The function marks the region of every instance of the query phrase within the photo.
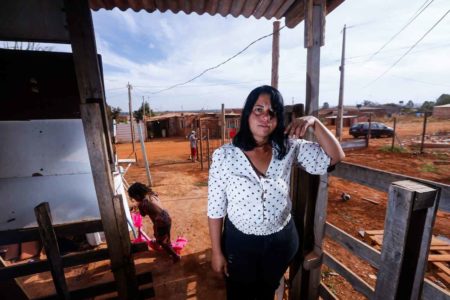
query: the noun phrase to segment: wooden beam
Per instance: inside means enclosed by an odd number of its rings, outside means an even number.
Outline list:
[[[103,134],[98,130],[101,126],[100,110],[97,104],[81,104],[81,113],[87,145],[98,202],[102,221],[111,261],[111,265],[118,287],[119,295],[125,298],[132,299],[136,297],[137,293],[137,287],[135,277],[131,275],[134,269],[134,263],[127,258],[128,254],[121,245],[130,243],[129,236],[122,236],[117,225],[116,214],[113,202],[114,198],[111,172],[107,160],[105,150],[105,143]]]
[[[322,300],[339,300],[339,299],[323,282],[321,282],[319,288],[319,295]]]
[[[55,233],[57,237],[61,237],[80,234],[80,233],[84,233],[103,232],[103,226],[100,219],[96,219],[98,220],[93,220],[76,222],[56,225],[53,226]],[[11,230],[0,231],[0,245],[14,244],[17,243],[40,240],[39,230],[38,227],[32,227],[28,228],[23,228]]]
[[[439,209],[450,212],[450,185],[399,174],[375,169],[351,163],[344,162],[337,165],[335,169],[331,174],[331,175],[376,189],[385,192],[387,192],[391,183],[395,181],[410,180],[424,184],[433,187],[441,189]]]
[[[296,0],[287,0],[282,4],[276,13],[275,16],[276,19],[280,19],[285,16],[286,13],[291,6]]]
[[[63,0],[44,0],[38,1],[16,0],[14,1],[1,1],[0,6],[0,40],[5,41],[41,42],[56,43],[70,43],[69,35],[65,27],[65,22],[64,13],[62,13],[63,4]]]
[[[70,291],[71,298],[76,299],[87,299],[92,298],[117,291],[116,283],[114,281],[110,282],[106,282]],[[140,285],[148,284],[153,282],[153,280],[151,272],[144,273],[136,275],[139,286]],[[39,300],[55,300],[59,299],[57,295],[50,295],[50,296],[39,298]],[[146,292],[146,297],[141,297],[138,299],[146,299],[154,297],[154,291],[152,286],[150,293]]]
[[[97,52],[91,12],[89,8],[88,0],[64,0],[64,9],[66,13],[67,23],[72,48],[74,63],[81,103],[98,103],[101,110],[101,116],[102,126],[98,128],[102,130],[105,137],[109,163],[113,165],[114,156],[110,130],[111,129],[108,118],[101,71]]]
[[[446,300],[450,299],[450,293],[448,290],[444,289],[428,279],[424,279],[424,283],[422,296],[424,300]]]
[[[312,45],[307,45],[307,61],[306,84],[306,93],[305,102],[306,100],[305,114],[308,115],[318,116],[319,102],[319,93],[320,71],[320,50],[322,37],[322,33],[324,29],[324,23],[323,14],[324,6],[320,5],[312,5],[312,19],[310,23],[311,27],[310,30],[306,24],[305,27],[305,40],[309,31],[312,36]],[[306,11],[305,14],[311,14],[311,11]],[[313,0],[306,0],[311,1]]]
[[[50,271],[50,266],[48,260],[40,260],[31,262],[16,264],[0,268],[0,281],[43,272]],[[62,256],[62,264],[64,268],[105,260],[110,259],[109,253],[107,247],[102,249],[90,250],[76,253],[72,253]],[[146,243],[131,244],[131,252],[135,253],[147,251],[148,247]]]
[[[270,19],[276,15],[276,14],[284,3],[281,1],[271,1],[270,5],[267,9],[264,15],[264,16],[266,19]]]
[[[44,202],[34,208],[37,222],[39,226],[39,231],[44,248],[46,253],[47,259],[49,263],[54,285],[59,299],[70,299],[69,293],[66,281],[58,244],[55,233],[52,226],[52,220],[48,202]]]
[[[437,203],[432,208],[423,208],[419,210],[414,210],[415,201],[426,197],[431,198],[437,201],[438,194],[436,190],[433,194],[428,191],[429,188],[425,186],[420,187],[417,183],[406,181],[399,181],[394,183],[390,186],[387,213],[385,220],[384,232],[380,266],[377,278],[376,287],[375,299],[420,299],[423,283],[423,278],[427,261],[427,256],[431,240],[431,233],[436,211]],[[417,187],[413,189],[410,187]]]
[[[329,267],[334,270],[346,279],[352,286],[356,290],[361,293],[369,299],[373,298],[375,292],[372,286],[367,283],[361,278],[330,254],[325,251],[324,258],[324,263]]]
[[[305,9],[305,5],[304,1],[295,1],[292,6],[289,7],[285,14],[285,23],[288,28],[293,28],[305,18],[305,11],[309,10]],[[305,1],[310,1],[312,5],[312,0],[307,0]]]
[[[325,231],[326,235],[336,242],[357,256],[363,259],[373,266],[373,267],[378,268],[380,264],[380,257],[381,253],[372,247],[369,246],[365,243],[358,240],[347,233],[343,231],[337,227],[327,222]]]
[[[277,89],[278,89],[278,81],[279,77],[278,73],[279,69],[279,54],[280,32],[280,23],[279,21],[275,21],[274,23],[273,21],[273,29],[272,50],[272,60],[271,81],[271,86]]]
[[[256,19],[260,19],[266,12],[269,7],[270,4],[275,1],[269,0],[261,0],[258,4],[253,14],[253,15]]]

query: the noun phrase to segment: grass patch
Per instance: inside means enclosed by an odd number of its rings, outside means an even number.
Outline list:
[[[436,173],[438,170],[436,166],[434,164],[430,163],[425,163],[427,164],[422,165],[421,170],[423,172],[429,172]]]
[[[398,146],[394,146],[393,148],[390,146],[384,146],[379,149],[381,152],[390,153],[404,153],[408,151],[404,148]]]
[[[194,183],[195,186],[199,186],[200,187],[204,186],[208,186],[208,182],[206,181],[204,182],[198,182]]]

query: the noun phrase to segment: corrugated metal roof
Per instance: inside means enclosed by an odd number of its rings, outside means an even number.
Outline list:
[[[123,11],[129,9],[136,11],[145,10],[150,13],[157,10],[161,12],[170,11],[174,13],[183,12],[187,14],[194,12],[200,15],[207,13],[211,15],[219,14],[224,17],[230,15],[234,17],[243,16],[247,18],[252,16],[258,19],[262,17],[269,19],[273,18],[278,19],[285,17],[286,27],[293,28],[304,19],[304,0],[89,0],[90,6],[94,11],[102,9],[110,10],[117,8]],[[326,0],[327,4],[327,13],[330,12],[345,0]]]

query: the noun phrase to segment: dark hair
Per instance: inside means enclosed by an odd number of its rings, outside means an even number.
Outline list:
[[[152,189],[145,185],[139,182],[137,182],[133,184],[128,188],[128,195],[132,198],[138,201],[142,201],[146,196],[148,193],[152,192]]]
[[[286,154],[286,147],[287,139],[284,133],[284,107],[282,95],[278,90],[270,86],[265,85],[256,88],[250,92],[245,102],[241,117],[240,128],[233,140],[233,145],[240,148],[245,151],[249,151],[255,148],[257,144],[250,129],[249,122],[248,120],[254,106],[260,95],[265,94],[270,96],[271,105],[276,114],[277,121],[277,125],[273,132],[269,135],[269,142],[273,142],[274,146],[278,152],[277,158],[281,160]]]

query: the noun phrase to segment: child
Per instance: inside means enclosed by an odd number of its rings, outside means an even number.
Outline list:
[[[138,202],[138,207],[139,211],[142,216],[149,216],[154,226],[154,236],[157,242],[172,258],[174,262],[178,262],[180,260],[180,256],[176,253],[172,247],[170,237],[171,223],[171,219],[167,211],[162,208],[158,196],[152,189],[141,183],[137,182],[129,186],[128,192],[129,196]]]

